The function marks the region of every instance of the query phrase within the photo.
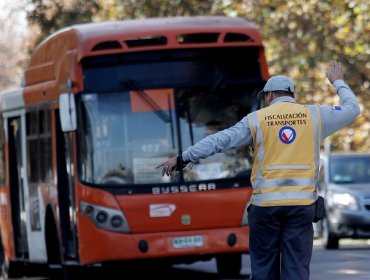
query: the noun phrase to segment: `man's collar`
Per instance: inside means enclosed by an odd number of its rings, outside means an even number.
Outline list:
[[[279,97],[275,99],[271,102],[271,105],[277,103],[282,102],[286,102],[297,103],[297,101],[293,98],[289,96],[283,96]]]

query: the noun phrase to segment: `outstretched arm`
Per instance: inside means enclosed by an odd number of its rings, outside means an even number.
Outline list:
[[[233,126],[229,128],[210,135],[205,138],[194,145],[190,147],[181,154],[183,161],[188,162],[190,161],[195,162],[201,159],[206,158],[216,153],[223,152],[228,150],[232,148],[243,146],[252,143],[252,138],[248,123],[247,117],[245,117]],[[162,168],[162,175],[167,174],[165,175],[170,176],[171,172],[176,168],[178,159],[177,156],[175,156],[157,166],[157,168]]]

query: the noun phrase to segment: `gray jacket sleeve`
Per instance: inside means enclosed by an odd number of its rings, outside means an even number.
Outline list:
[[[340,106],[335,106],[319,105],[320,110],[321,114],[322,126],[322,140],[323,140],[330,135],[349,124],[360,114],[360,108],[355,95],[349,87],[343,80],[336,80],[333,85],[334,85],[338,94],[340,98]]]
[[[250,130],[248,124],[248,120],[246,116],[244,118],[231,127],[208,136],[194,145],[185,150],[182,155],[184,161],[190,161],[194,162],[212,155],[216,153],[223,152],[228,150],[234,148],[246,145],[252,143],[252,138]]]

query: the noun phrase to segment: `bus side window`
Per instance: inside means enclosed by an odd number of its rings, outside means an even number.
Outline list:
[[[31,183],[48,182],[52,181],[52,172],[51,168],[52,164],[51,151],[51,126],[50,122],[51,118],[51,114],[50,110],[39,110],[41,111],[27,113],[27,119],[26,117],[27,127],[27,132],[28,154],[29,152],[28,161],[28,177]]]
[[[49,109],[40,109],[40,110],[27,113],[26,118],[27,149],[28,156],[27,159],[28,181],[29,180],[28,188],[30,203],[30,221],[32,230],[37,231],[41,230],[40,210],[39,205],[38,190],[39,186],[53,182],[52,181],[52,171],[51,142],[51,128],[50,123],[51,117],[51,113]]]

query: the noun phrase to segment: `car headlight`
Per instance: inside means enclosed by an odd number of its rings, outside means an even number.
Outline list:
[[[359,208],[356,198],[352,195],[347,193],[333,193],[332,196],[332,200],[335,205],[341,208],[351,210],[358,210]]]

